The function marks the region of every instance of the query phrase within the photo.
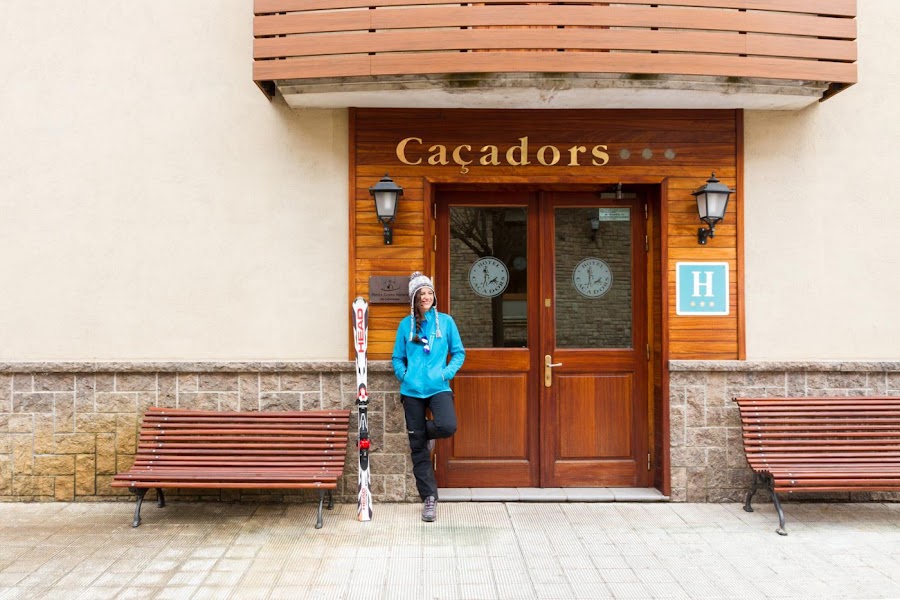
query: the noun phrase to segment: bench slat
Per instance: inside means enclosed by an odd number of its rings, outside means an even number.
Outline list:
[[[266,451],[270,453],[282,451],[301,451],[314,452],[343,449],[347,446],[347,442],[343,440],[321,441],[295,441],[279,443],[278,440],[247,442],[234,441],[218,442],[209,441],[205,442],[171,442],[163,441],[141,442],[138,446],[138,453],[145,453],[149,454],[175,450],[231,449],[235,450],[244,449],[249,450]]]
[[[743,439],[747,448],[758,448],[762,449],[769,448],[774,452],[788,449],[794,446],[809,449],[817,448],[824,452],[830,451],[835,448],[842,447],[865,451],[865,450],[896,451],[900,446],[896,441],[888,439],[860,438],[832,438],[812,439],[768,438],[749,437]]]
[[[900,486],[889,486],[878,484],[866,486],[852,486],[834,485],[812,486],[807,487],[801,486],[791,486],[775,485],[775,492],[792,494],[794,492],[892,492],[900,491]]]
[[[828,464],[816,465],[807,469],[799,469],[797,465],[783,464],[756,464],[751,467],[758,471],[764,472],[779,476],[787,472],[796,473],[798,477],[805,474],[826,473],[830,474],[845,473],[868,473],[875,477],[893,477],[900,476],[900,472],[896,464],[888,465],[870,465],[864,468],[856,469],[846,469],[847,464]]]
[[[200,489],[312,489],[332,490],[337,488],[336,482],[327,483],[321,482],[278,482],[274,483],[262,482],[195,482],[152,480],[144,481],[136,480],[119,486],[133,488],[177,488]]]
[[[252,420],[248,419],[232,420],[225,419],[221,420],[210,419],[202,420],[198,419],[186,420],[168,420],[148,421],[142,424],[147,430],[160,429],[199,428],[234,427],[260,428],[281,427],[300,427],[306,429],[341,429],[344,421],[333,418],[321,419],[307,419],[293,418],[289,419]]]
[[[201,467],[207,466],[262,467],[270,468],[283,467],[287,468],[323,466],[338,466],[343,464],[343,457],[325,460],[318,458],[311,458],[304,460],[281,460],[277,461],[247,460],[234,458],[202,460],[195,457],[186,457],[180,460],[171,460],[161,461],[150,458],[135,459],[134,466],[138,468],[157,467],[162,465],[175,468],[184,466]]]
[[[325,470],[302,468],[292,470],[284,469],[251,469],[243,468],[239,469],[217,468],[209,467],[202,470],[194,469],[183,469],[162,467],[157,469],[135,469],[123,476],[130,479],[151,478],[159,479],[163,478],[174,479],[219,481],[286,480],[315,480],[325,477],[335,477],[334,470]]]
[[[163,441],[185,443],[196,442],[201,443],[213,440],[218,441],[233,441],[256,442],[283,443],[289,442],[302,443],[297,441],[302,435],[304,442],[310,442],[322,444],[338,438],[330,433],[326,436],[299,431],[292,435],[288,434],[278,436],[249,434],[243,435],[236,431],[234,432],[223,430],[217,435],[167,435],[141,436],[141,441],[152,442],[158,442]]]
[[[349,411],[342,409],[327,409],[292,411],[220,411],[163,408],[161,407],[149,407],[146,414],[151,418],[159,416],[168,416],[172,418],[182,418],[193,417],[211,419],[220,419],[252,417],[252,418],[267,419],[281,418],[287,416],[305,418],[312,418],[320,416],[332,416],[340,418],[349,418]]]
[[[871,438],[887,440],[893,440],[900,445],[900,431],[886,431],[882,430],[860,431],[820,431],[809,432],[787,431],[776,431],[764,430],[756,428],[746,428],[744,435],[744,439],[758,439],[762,438],[772,440],[801,438],[810,440],[831,439],[837,437],[842,439],[851,438]]]
[[[763,420],[756,419],[752,420],[742,420],[741,424],[744,429],[753,428],[763,428],[767,430],[771,427],[778,427],[785,431],[808,431],[824,430],[830,427],[833,431],[866,429],[879,430],[892,430],[900,432],[900,419],[894,420],[883,420],[865,416],[862,420],[848,420],[829,418],[823,418],[795,420],[775,420],[771,419]],[[811,430],[811,426],[817,428]]]
[[[853,452],[831,453],[825,455],[821,453],[802,452],[798,452],[778,454],[768,454],[758,451],[751,452],[747,450],[746,454],[749,459],[772,461],[777,461],[781,460],[790,461],[801,461],[806,462],[820,460],[831,460],[845,462],[859,462],[858,459],[863,458],[867,461],[871,460],[892,461],[896,461],[900,456],[897,452],[877,453],[867,453]]]
[[[816,478],[798,478],[787,475],[783,475],[785,481],[780,485],[785,485],[790,481],[790,487],[795,487],[798,480],[802,485],[811,486],[822,487],[835,484],[847,487],[872,486],[877,483],[879,486],[900,487],[900,478],[880,478],[876,479],[868,478],[852,478],[845,475],[841,476],[836,475],[830,478],[825,476],[821,476]]]
[[[897,401],[895,396],[835,396],[833,397],[800,397],[738,398],[734,400],[741,405],[749,407],[766,406],[785,406],[800,405],[804,406],[819,405],[850,405],[854,406],[871,405],[880,405],[897,406]]]
[[[170,456],[233,456],[237,457],[246,456],[276,456],[280,455],[297,456],[319,456],[344,455],[346,450],[341,448],[325,449],[293,450],[264,450],[242,449],[208,448],[167,449],[161,448],[159,452],[143,453],[142,456],[153,457],[163,460]]]
[[[831,457],[814,458],[794,457],[778,457],[770,458],[766,456],[753,456],[747,458],[750,465],[754,467],[761,465],[778,466],[776,467],[796,465],[797,466],[808,465],[816,467],[832,464],[837,466],[844,465],[862,464],[867,465],[879,465],[879,468],[885,468],[897,463],[898,459],[896,456],[884,457],[874,457],[870,456],[862,457],[856,457],[845,459],[835,459]]]
[[[743,418],[748,420],[755,419],[772,419],[781,417],[802,418],[807,422],[811,419],[819,419],[823,417],[830,417],[838,421],[842,418],[854,419],[869,418],[895,418],[900,417],[900,411],[894,410],[887,411],[865,410],[861,409],[852,413],[852,417],[850,417],[848,412],[829,409],[817,413],[807,410],[784,410],[772,411],[764,413],[750,411],[743,413]]]

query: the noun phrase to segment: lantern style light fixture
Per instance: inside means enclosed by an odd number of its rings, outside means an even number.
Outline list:
[[[392,245],[392,233],[391,224],[395,219],[400,196],[403,194],[403,188],[397,185],[387,174],[376,184],[368,189],[374,199],[376,214],[378,219],[382,224],[384,228],[384,245]]]
[[[702,227],[698,229],[698,244],[705,245],[708,238],[714,237],[714,229],[716,224],[724,219],[728,202],[731,194],[735,191],[720,183],[713,172],[711,176],[703,186],[691,193],[696,199],[699,218],[708,225],[706,229]]]

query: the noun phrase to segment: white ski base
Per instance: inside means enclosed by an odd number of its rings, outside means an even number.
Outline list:
[[[438,494],[440,502],[606,502],[657,502],[668,501],[669,497],[662,494],[659,490],[652,488],[440,488]]]

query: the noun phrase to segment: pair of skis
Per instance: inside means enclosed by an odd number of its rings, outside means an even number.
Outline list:
[[[356,361],[358,418],[359,424],[359,440],[358,444],[359,454],[358,479],[358,504],[357,509],[359,521],[370,521],[372,517],[371,475],[369,465],[369,454],[370,444],[367,413],[368,405],[367,380],[368,305],[367,301],[363,297],[358,297],[353,301],[351,313]]]

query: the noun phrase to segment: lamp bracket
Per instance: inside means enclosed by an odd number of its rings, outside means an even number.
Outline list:
[[[702,227],[698,229],[698,243],[701,245],[706,245],[707,239],[715,237],[714,229],[713,227],[707,228],[702,228]]]

